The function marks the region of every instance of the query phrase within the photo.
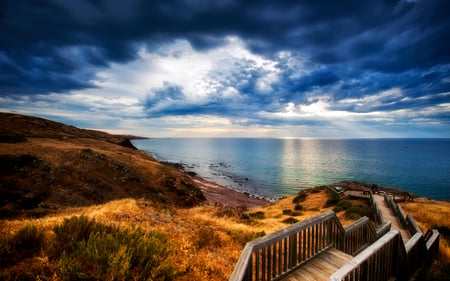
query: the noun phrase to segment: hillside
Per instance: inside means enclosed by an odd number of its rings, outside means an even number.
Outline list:
[[[177,168],[160,163],[144,152],[131,147],[128,137],[81,129],[39,118],[5,113],[0,113],[0,243],[0,280],[147,280],[228,280],[246,242],[285,227],[297,221],[302,221],[327,210],[336,210],[338,216],[345,226],[367,212],[369,205],[361,200],[342,200],[350,208],[337,211],[338,203],[328,204],[333,197],[322,187],[313,188],[282,199],[272,204],[238,194],[220,186],[197,178],[192,178]],[[449,275],[449,227],[450,203],[417,198],[414,202],[402,203],[404,210],[413,215],[424,232],[431,227],[437,227],[442,234],[439,260],[430,268],[429,280],[446,279]],[[370,189],[366,184],[347,181],[336,184],[342,186],[358,184]]]
[[[142,198],[157,202],[180,206],[192,206],[205,200],[201,191],[189,176],[174,168],[160,163],[147,154],[134,148],[128,138],[91,130],[85,130],[40,118],[6,113],[0,113],[0,190],[0,213],[3,218],[24,215],[39,216],[56,209],[66,207],[86,206],[103,203],[120,198]]]

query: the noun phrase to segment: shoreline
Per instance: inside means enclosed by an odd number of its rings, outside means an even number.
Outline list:
[[[252,209],[269,205],[273,202],[260,198],[254,197],[248,194],[239,192],[232,189],[207,180],[198,176],[196,176],[191,179],[196,183],[203,193],[206,199],[206,202],[211,205],[220,205],[230,207],[242,207],[244,206],[248,209]]]

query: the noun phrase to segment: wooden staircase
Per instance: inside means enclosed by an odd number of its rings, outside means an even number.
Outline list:
[[[391,279],[406,280],[412,276],[415,271],[437,257],[439,249],[439,231],[431,230],[424,236],[411,216],[404,216],[402,209],[388,196],[375,195],[370,191],[362,191],[352,190],[345,196],[367,198],[370,202],[379,226],[375,229],[367,217],[362,218],[344,228],[333,211],[327,211],[313,218],[297,223],[278,231],[247,243],[229,281],[258,280],[370,280],[387,280]]]
[[[343,252],[336,249],[332,248],[309,261],[305,265],[278,280],[290,281],[303,280],[308,281],[321,280],[328,281],[331,275],[346,264],[351,261],[353,257]]]

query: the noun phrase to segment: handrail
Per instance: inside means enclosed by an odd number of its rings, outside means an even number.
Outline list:
[[[396,268],[395,262],[396,246],[397,242],[401,240],[400,235],[398,230],[391,230],[378,240],[345,265],[336,271],[329,279],[334,281],[347,280],[369,280],[368,277],[372,280],[387,280],[395,272]]]
[[[421,232],[416,232],[405,245],[398,230],[392,230],[378,240],[333,274],[329,279],[334,281],[343,280],[368,280],[367,276],[372,280],[388,280],[391,276],[395,276],[401,279],[408,279],[417,270],[422,266],[430,263],[433,258],[437,257],[439,249],[439,232],[435,229],[427,232],[425,236]]]
[[[332,232],[331,228],[336,217],[334,211],[328,211],[312,218],[292,225],[286,228],[247,243],[229,280],[270,280],[291,271],[316,255],[332,247]]]
[[[368,276],[372,280],[384,280],[396,275],[399,279],[408,278],[422,266],[430,263],[433,258],[437,257],[439,249],[439,232],[434,229],[427,232],[425,236],[417,225],[413,217],[409,215],[405,217],[402,209],[386,194],[384,195],[385,201],[397,217],[402,216],[409,232],[413,234],[411,238],[405,245],[398,230],[390,231],[391,225],[390,221],[383,222],[381,211],[371,191],[353,192],[352,196],[362,196],[369,199],[377,216],[378,226],[376,230],[367,217],[363,217],[344,228],[334,212],[328,211],[312,218],[292,225],[286,228],[247,243],[230,278],[230,281],[255,280],[274,280],[294,270],[316,256],[332,247],[354,256],[355,258],[331,276],[331,280],[366,280]]]
[[[229,280],[231,281],[252,280],[272,280],[297,268],[315,256],[332,247],[352,255],[356,255],[367,247],[374,241],[387,232],[390,228],[390,222],[387,222],[380,227],[375,229],[368,218],[364,217],[356,221],[344,228],[334,212],[330,210],[312,218],[292,225],[279,231],[273,233],[249,242],[246,245]]]
[[[391,225],[390,221],[385,223],[376,229],[372,225],[367,217],[363,217],[358,220],[352,223],[344,228],[338,219],[335,220],[336,229],[334,237],[334,246],[335,248],[353,256],[357,254],[373,242],[386,233],[390,230]]]

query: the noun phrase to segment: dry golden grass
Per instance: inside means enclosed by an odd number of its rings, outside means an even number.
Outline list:
[[[251,218],[246,220],[241,218],[243,210],[229,209],[219,206],[199,206],[191,208],[181,208],[169,207],[146,200],[127,199],[112,201],[105,204],[86,207],[64,209],[42,218],[36,219],[0,220],[0,236],[12,234],[27,225],[31,224],[45,230],[47,235],[51,240],[53,227],[69,217],[84,215],[99,222],[124,228],[132,226],[140,227],[146,230],[158,231],[167,234],[171,245],[174,249],[172,259],[177,273],[175,280],[228,280],[246,242],[255,238],[262,233],[268,234],[288,226],[283,221],[288,218],[294,218],[299,221],[309,218],[331,208],[322,208],[328,198],[326,192],[322,190],[314,193],[309,192],[305,201],[299,203],[302,207],[301,211],[295,210],[294,196],[287,197],[265,207],[258,208],[247,211]],[[436,225],[450,227],[450,223],[447,219],[450,214],[450,203],[441,202],[437,203],[416,202],[401,204],[406,213],[410,213],[415,217],[420,227],[424,230]],[[442,258],[450,259],[450,252],[448,242],[441,239],[441,254]],[[351,223],[341,212],[337,215],[345,225]],[[48,257],[39,257],[35,262],[41,260],[48,263]],[[252,215],[258,213],[263,214],[263,218]],[[287,214],[283,210],[290,210],[291,214]]]
[[[282,221],[289,216],[282,213],[285,208],[294,211],[295,204],[291,202],[294,197],[288,197],[267,207],[252,210],[248,213],[264,212],[264,219],[253,218],[249,220],[241,219],[242,211],[227,213],[220,207],[210,206],[200,206],[192,208],[172,208],[144,200],[127,199],[112,201],[105,204],[87,207],[73,208],[67,208],[46,217],[37,219],[4,220],[0,222],[0,232],[2,236],[14,233],[25,226],[31,224],[45,230],[48,237],[52,237],[53,226],[59,224],[68,217],[84,215],[99,222],[124,228],[134,225],[147,230],[155,230],[167,234],[176,254],[173,258],[177,273],[176,280],[227,280],[231,274],[236,262],[240,255],[245,243],[263,233],[268,234],[288,225]],[[301,215],[294,217],[299,221],[312,216],[325,209],[321,208],[326,200],[326,194],[322,192],[309,195],[307,200],[301,204],[305,208]]]
[[[405,213],[410,214],[414,217],[418,225],[425,234],[427,230],[432,228],[441,227],[446,227],[450,230],[450,202],[441,201],[423,200],[418,199],[418,202],[414,202],[400,203]],[[448,260],[450,260],[450,252],[449,241],[441,239],[440,250],[441,254],[445,254]]]
[[[431,228],[440,228],[443,233],[442,229],[450,230],[450,202],[429,200],[420,198],[414,202],[400,203],[405,213],[412,215],[421,229],[424,234]],[[450,267],[450,243],[449,232],[444,235],[441,233],[439,249],[439,260],[433,264],[433,267],[430,271],[434,272],[434,276],[429,277],[429,279],[439,278],[439,279],[443,278],[447,281],[450,277],[448,271]]]

